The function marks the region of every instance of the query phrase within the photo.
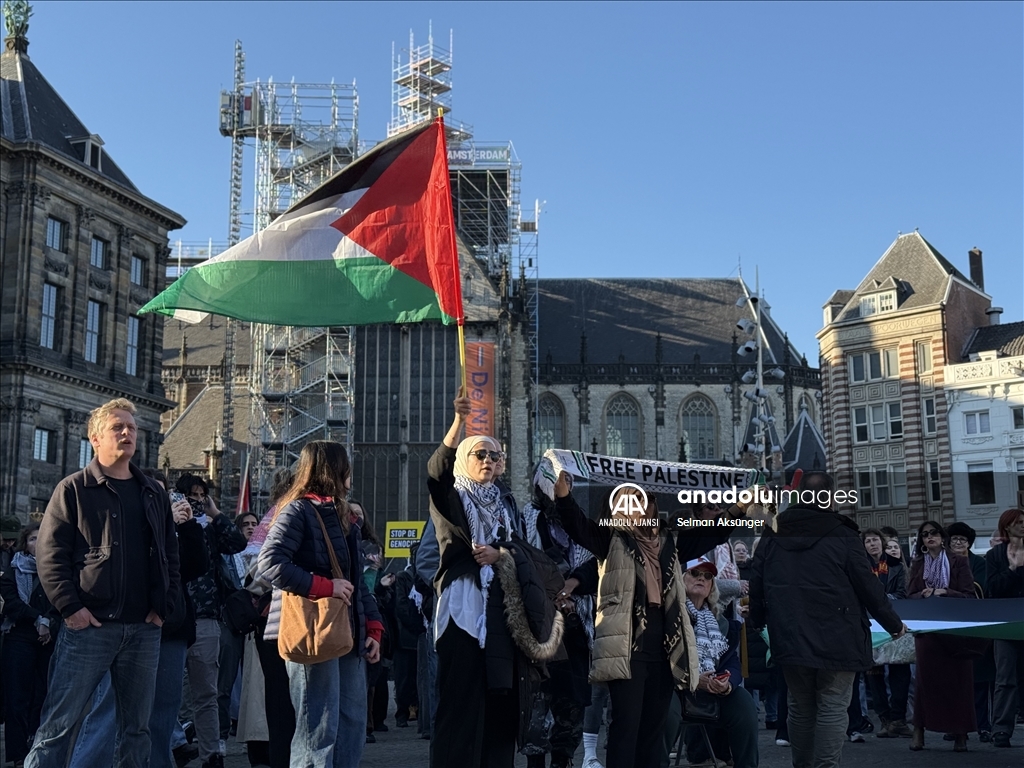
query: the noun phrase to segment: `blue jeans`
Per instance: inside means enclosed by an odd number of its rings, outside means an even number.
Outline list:
[[[111,682],[111,677],[108,671],[103,677],[93,693],[90,709],[79,728],[72,752],[69,768],[91,768],[95,766],[112,764],[115,745],[116,729],[116,701]]]
[[[187,644],[184,639],[176,640],[161,640],[159,662],[157,670],[155,694],[149,724],[152,745],[151,749],[150,768],[173,768],[175,764],[171,753],[173,732],[178,725],[177,715],[181,704]]]
[[[125,623],[110,621],[99,627],[92,626],[77,631],[64,628],[59,633],[52,662],[48,693],[43,708],[41,725],[37,731],[33,748],[25,762],[26,768],[45,768],[65,765],[73,729],[106,672],[110,671],[117,721],[114,757],[110,764],[116,768],[131,768],[148,765],[150,754],[149,720],[154,696],[161,633],[156,625],[145,623]]]
[[[339,659],[308,665],[286,661],[291,698],[295,712],[296,726],[291,748],[291,768],[357,768],[360,763],[366,737],[367,703],[366,672],[363,660],[353,652]]]

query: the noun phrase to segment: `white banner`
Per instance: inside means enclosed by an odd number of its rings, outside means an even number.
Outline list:
[[[558,449],[549,449],[543,456],[551,461],[556,473],[550,480],[554,482],[560,469],[574,476],[605,485],[618,485],[624,483],[633,483],[649,491],[676,495],[682,490],[726,491],[734,488],[741,490],[752,485],[757,477],[757,470],[696,464],[689,464],[616,457]]]

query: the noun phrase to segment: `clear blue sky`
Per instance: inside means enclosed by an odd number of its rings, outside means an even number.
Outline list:
[[[248,79],[358,82],[362,138],[382,139],[390,113],[391,44],[407,45],[410,28],[424,41],[429,20],[442,40],[454,29],[454,117],[474,125],[479,140],[512,140],[523,163],[523,201],[546,200],[540,234],[541,276],[722,276],[734,273],[738,259],[751,282],[756,265],[774,316],[813,363],[822,304],[835,288],[854,288],[900,231],[917,229],[966,274],[968,249],[978,245],[985,253],[986,285],[1007,322],[1024,318],[1024,151],[1024,6],[1020,3],[645,4],[641,3],[175,3],[36,2],[30,25],[30,56],[143,193],[183,214],[190,222],[175,238],[226,240],[229,142],[217,133],[218,92],[231,85],[233,40],[245,44]]]

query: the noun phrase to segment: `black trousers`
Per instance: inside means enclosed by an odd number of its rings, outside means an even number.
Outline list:
[[[229,739],[231,722],[230,713],[230,706],[231,694],[235,681],[241,670],[245,644],[245,637],[235,635],[225,624],[221,622],[221,635],[219,657],[218,686],[218,695],[217,699],[220,731],[220,739]]]
[[[411,706],[418,706],[417,683],[417,649],[409,649],[399,648],[395,650],[392,669],[394,674],[396,708],[396,720],[407,720],[410,714],[409,710]]]
[[[257,634],[256,644],[265,680],[265,705],[269,739],[270,768],[289,768],[290,760],[290,748],[295,729],[295,715],[290,694],[289,681],[284,660],[279,656],[276,640],[267,641]]]
[[[630,663],[631,679],[610,681],[608,685],[611,703],[611,714],[606,763],[606,768],[659,768],[662,743],[662,735],[673,692],[673,680],[667,659],[649,660],[634,657]]]
[[[884,667],[873,668],[865,675],[873,707],[883,722],[906,721],[911,675],[909,664],[891,664]],[[886,679],[884,669],[888,668],[888,679],[891,695],[887,694]],[[858,693],[855,687],[854,695]]]
[[[718,754],[719,747],[716,736],[724,740],[729,749],[736,768],[756,768],[759,762],[758,733],[758,721],[757,708],[751,695],[746,689],[734,687],[728,696],[720,697],[720,716],[717,725],[708,727],[709,738],[718,758],[723,758],[724,753]],[[698,762],[708,759],[703,738],[698,727],[688,727],[686,738],[687,753],[691,761]]]
[[[430,745],[430,767],[436,768],[512,768],[515,757],[515,747],[520,715],[517,690],[497,692],[487,690],[485,656],[477,641],[451,620],[437,643],[439,697]]]
[[[12,764],[27,757],[31,741],[39,724],[41,710],[47,689],[47,672],[55,644],[55,637],[45,646],[38,642],[36,630],[32,628],[31,633],[19,632],[20,626],[6,636],[3,644],[0,671],[4,681],[3,692],[4,696],[6,757]]]

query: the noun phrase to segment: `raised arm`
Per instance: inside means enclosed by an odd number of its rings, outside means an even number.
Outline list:
[[[590,520],[571,495],[565,473],[561,473],[554,486],[555,500],[555,509],[562,526],[573,541],[588,550],[598,558],[603,560],[607,557],[611,539],[611,529],[599,526],[595,521]]]
[[[460,441],[466,418],[470,414],[471,404],[470,398],[462,396],[460,387],[459,396],[454,400],[455,415],[451,426],[440,445],[428,461],[428,477],[427,484],[430,497],[432,510],[449,522],[459,522],[453,520],[450,500],[454,485],[454,466],[456,449]]]

